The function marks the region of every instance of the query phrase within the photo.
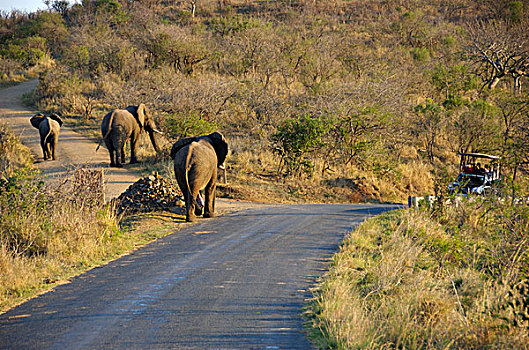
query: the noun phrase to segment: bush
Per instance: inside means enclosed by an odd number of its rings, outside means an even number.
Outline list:
[[[79,268],[85,268],[122,252],[130,248],[130,240],[120,239],[123,234],[112,206],[96,203],[92,197],[92,192],[77,186],[73,192],[64,186],[45,186],[38,173],[30,169],[31,160],[29,150],[21,144],[3,125],[0,134],[0,163],[2,167],[0,177],[0,242],[0,311],[21,297],[27,296],[43,284],[51,283]]]
[[[415,60],[419,62],[426,62],[430,61],[430,51],[426,48],[413,48],[410,52],[414,60]]]
[[[33,159],[31,153],[27,147],[22,146],[17,138],[5,124],[0,123],[0,177],[5,179],[13,176],[18,169],[29,168],[33,165]]]
[[[60,188],[46,187],[35,174],[24,170],[18,170],[10,178],[2,180],[0,184],[0,243],[0,310],[45,281],[54,281],[59,277],[69,273],[79,267],[88,267],[116,253],[124,243],[115,239],[124,233],[119,229],[117,219],[112,208],[108,206],[94,206],[92,200],[79,195],[78,191],[74,193]]]
[[[171,115],[166,115],[164,118],[164,126],[169,136],[175,139],[178,139],[183,137],[194,136],[211,133],[217,129],[217,124],[209,120],[201,113],[195,111],[191,111],[186,114],[182,113]]]
[[[271,136],[271,141],[274,143],[273,150],[281,156],[281,161],[285,168],[286,174],[300,176],[302,171],[311,176],[314,170],[314,166],[309,156],[324,146],[324,136],[330,129],[332,125],[329,121],[321,117],[306,115],[295,118],[290,118],[286,120],[278,127],[278,131]]]

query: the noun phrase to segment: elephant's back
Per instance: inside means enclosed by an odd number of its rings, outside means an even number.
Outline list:
[[[38,127],[39,131],[39,132],[42,136],[46,136],[48,133],[50,129],[50,119],[46,117],[40,123]]]
[[[194,141],[180,148],[175,154],[173,158],[175,165],[182,168],[186,168],[190,165],[189,163],[198,163],[202,164],[213,163],[216,161],[216,156],[215,152],[213,148],[209,143],[205,142],[198,141]]]
[[[128,111],[119,109],[115,109],[104,116],[101,125],[101,131],[103,136],[105,136],[109,129],[115,128],[123,124],[124,120],[128,118],[130,113]]]
[[[216,168],[217,160],[217,156],[215,150],[212,145],[208,142],[204,140],[200,140],[190,144],[190,157],[193,161],[193,166],[199,171],[205,173],[210,173]]]
[[[188,156],[190,152],[190,147],[191,143],[182,147],[176,151],[176,152],[173,157],[175,170],[176,169],[182,170],[185,170]]]

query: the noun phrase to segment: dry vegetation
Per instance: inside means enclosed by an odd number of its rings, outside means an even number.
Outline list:
[[[528,208],[524,205],[499,205],[486,201],[476,200],[457,207],[448,207],[444,213],[409,210],[384,214],[365,223],[352,233],[333,259],[331,268],[316,291],[307,313],[307,326],[314,342],[322,349],[378,349],[382,348],[467,349],[485,348],[500,349],[526,349],[529,345],[529,251],[527,244],[529,229]]]
[[[182,136],[205,133],[215,129],[222,131],[234,143],[230,164],[232,191],[253,198],[269,192],[279,201],[355,201],[370,200],[405,201],[407,196],[433,193],[438,173],[455,172],[455,151],[488,151],[506,156],[505,169],[512,172],[528,159],[518,148],[526,149],[528,104],[524,87],[527,77],[527,39],[522,35],[529,9],[523,1],[377,1],[219,1],[196,1],[194,11],[190,1],[167,2],[152,0],[125,2],[115,0],[85,1],[72,7],[60,0],[50,1],[50,10],[31,14],[3,14],[0,23],[0,63],[5,81],[14,72],[41,68],[40,81],[36,97],[38,108],[68,116],[79,128],[96,133],[102,117],[111,109],[144,102],[156,113],[157,122],[169,137],[167,144]],[[263,190],[255,193],[249,182],[261,183]]]

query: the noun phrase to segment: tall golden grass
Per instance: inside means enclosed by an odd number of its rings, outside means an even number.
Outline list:
[[[527,323],[529,291],[519,287],[527,284],[529,255],[528,240],[529,211],[526,205],[498,205],[478,201],[448,208],[441,216],[414,210],[399,210],[367,221],[352,233],[332,260],[331,268],[315,291],[315,295],[307,310],[307,325],[314,343],[321,348],[342,349],[377,349],[397,348],[446,349],[503,348],[520,349],[529,347],[529,335]]]

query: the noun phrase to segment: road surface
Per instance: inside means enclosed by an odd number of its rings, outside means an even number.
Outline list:
[[[94,269],[51,291],[27,302],[0,316],[0,349],[304,349],[311,349],[310,345],[302,331],[301,307],[315,283],[346,233],[367,217],[396,207],[388,205],[270,205],[233,212],[210,220],[205,219],[150,244],[103,267]]]

